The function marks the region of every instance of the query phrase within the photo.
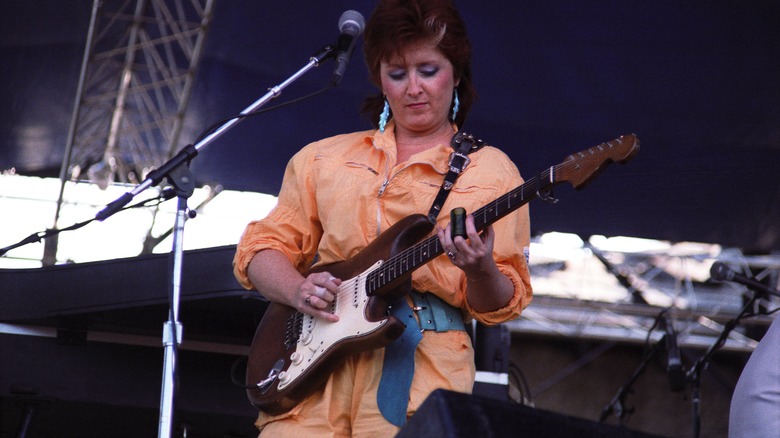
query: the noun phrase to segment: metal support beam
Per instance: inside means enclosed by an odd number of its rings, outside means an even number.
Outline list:
[[[180,149],[179,141],[185,115],[213,10],[213,0],[94,0],[70,128],[60,174],[61,185],[52,228],[57,229],[66,181],[87,179],[103,188],[112,182],[139,183],[148,171],[166,162]],[[44,266],[56,263],[57,242],[56,237],[47,239],[47,250],[44,255]]]

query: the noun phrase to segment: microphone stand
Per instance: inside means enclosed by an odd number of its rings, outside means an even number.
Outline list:
[[[754,304],[760,295],[757,290],[753,295],[745,304],[741,309],[738,315],[727,322],[719,336],[716,340],[702,356],[696,361],[687,374],[687,380],[691,382],[693,388],[691,401],[692,403],[693,438],[698,438],[700,435],[701,415],[701,404],[700,391],[702,372],[709,365],[709,361],[716,351],[722,347],[731,331],[735,328],[739,321],[749,313],[748,311]]]
[[[632,390],[632,386],[645,370],[651,361],[651,360],[664,344],[667,336],[663,335],[653,346],[650,350],[646,352],[641,363],[613,398],[602,410],[600,417],[599,422],[603,423],[609,415],[614,412],[618,420],[618,423],[621,427],[626,425],[625,419],[627,414],[632,413],[634,409],[625,409],[625,398]]]
[[[280,95],[281,91],[334,53],[332,45],[326,45],[310,58],[307,64],[280,84],[269,89],[267,93],[245,109],[237,116],[227,121],[194,145],[188,145],[158,169],[152,171],[144,181],[109,204],[95,216],[98,220],[103,221],[120,210],[137,195],[147,189],[160,183],[166,177],[176,190],[178,202],[174,228],[171,263],[171,278],[169,294],[170,306],[169,319],[164,325],[162,338],[165,351],[158,437],[168,437],[172,435],[173,424],[172,420],[176,377],[176,362],[178,347],[181,343],[182,327],[178,319],[178,310],[181,291],[181,277],[183,261],[183,245],[184,227],[187,217],[187,200],[194,192],[194,179],[187,166],[181,166],[188,163],[205,147],[259,108]]]

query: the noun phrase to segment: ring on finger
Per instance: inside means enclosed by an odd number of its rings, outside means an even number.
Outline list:
[[[454,260],[456,258],[457,252],[449,251],[448,250],[447,255],[451,260]]]
[[[307,305],[311,305],[311,296],[309,296],[304,300]]]

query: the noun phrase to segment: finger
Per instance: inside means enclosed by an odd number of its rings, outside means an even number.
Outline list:
[[[331,303],[326,301],[325,300],[314,295],[310,295],[305,301],[306,307],[302,310],[306,313],[311,315],[328,321],[335,322],[339,320],[339,316],[331,312]]]
[[[451,239],[453,251],[462,252],[466,252],[471,249],[469,242],[473,242],[478,236],[474,223],[473,215],[467,215],[465,220],[466,236],[458,235]],[[449,232],[447,234],[449,237]]]
[[[475,243],[475,242],[479,240],[479,234],[476,228],[473,215],[468,215],[466,219],[466,232],[471,242]]]
[[[306,296],[301,311],[308,314],[325,320],[331,322],[335,322],[340,319],[331,308],[338,292],[341,280],[327,272],[312,273],[306,281],[308,284],[305,289],[304,296]]]
[[[441,246],[445,254],[453,261],[457,258],[458,249],[453,242],[450,236],[451,223],[449,224],[443,229],[437,227],[438,232],[437,233]]]
[[[321,297],[315,293],[307,298],[309,305],[314,308],[322,310],[328,306],[330,302],[325,299]]]
[[[318,297],[318,291],[315,283],[317,278],[314,273],[306,278],[299,288],[298,293],[298,300],[300,300],[299,310],[308,314],[313,314],[312,309],[316,309],[316,304]]]
[[[340,286],[342,282],[340,279],[328,273],[328,277],[324,285],[326,288],[332,292],[338,292]]]
[[[491,225],[486,228],[482,239],[488,247],[492,249],[495,239],[495,231],[492,225]]]
[[[322,287],[333,293],[338,292],[340,285],[342,281],[328,272],[323,272],[318,274],[317,278],[313,278],[313,283],[317,288],[317,286]]]
[[[451,228],[451,224],[448,223],[444,229],[439,228],[438,235],[441,244],[443,248],[452,248]]]
[[[335,299],[337,294],[329,290],[323,286],[316,286],[315,289],[314,295],[321,300],[328,304],[332,303]]]

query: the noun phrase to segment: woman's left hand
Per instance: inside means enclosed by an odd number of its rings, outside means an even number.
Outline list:
[[[475,228],[473,215],[468,215],[465,220],[465,227],[468,240],[459,235],[452,238],[451,233],[452,224],[450,222],[445,229],[439,229],[437,234],[443,249],[453,264],[463,270],[469,279],[476,279],[494,271],[495,267],[495,262],[492,256],[495,236],[492,226],[488,226],[481,235]]]

